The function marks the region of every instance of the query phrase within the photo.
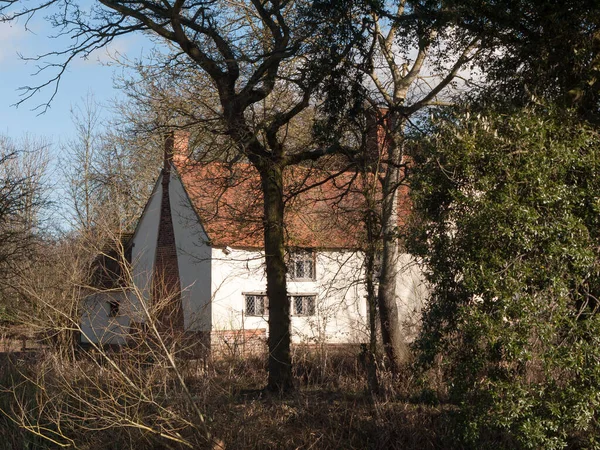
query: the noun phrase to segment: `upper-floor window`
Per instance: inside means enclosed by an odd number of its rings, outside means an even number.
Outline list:
[[[291,280],[300,281],[304,281],[315,280],[315,253],[310,250],[302,250],[290,253],[288,265],[288,273]]]

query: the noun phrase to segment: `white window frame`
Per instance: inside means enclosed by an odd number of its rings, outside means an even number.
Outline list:
[[[317,302],[316,299],[317,295],[313,293],[309,293],[305,294],[292,294],[288,295],[288,301],[290,301],[290,312],[292,316],[303,317],[310,317],[316,315]],[[244,308],[245,315],[249,317],[269,317],[269,301],[267,295],[264,293],[243,293],[245,303]],[[257,311],[256,307],[258,299],[262,301],[261,308]],[[250,310],[249,305],[251,298],[254,303],[253,310]],[[298,301],[302,302],[301,312],[298,311]]]
[[[288,297],[291,299],[291,307],[293,316],[302,317],[310,317],[316,315],[316,295],[312,294],[303,294],[301,295],[292,295]],[[300,301],[302,310],[300,313],[298,310],[298,305]]]
[[[246,316],[259,317],[268,317],[269,313],[269,304],[267,295],[264,293],[244,293],[244,298],[245,302],[244,309]],[[249,310],[249,302],[251,299],[251,297],[254,302],[254,310],[252,311]],[[257,312],[257,302],[260,300],[261,306]]]
[[[316,281],[316,255],[314,250],[308,249],[304,250],[297,250],[289,252],[288,263],[288,276],[291,281]],[[310,273],[307,277],[305,273],[307,264],[310,266]],[[299,275],[299,267],[304,267],[301,269],[302,273]]]

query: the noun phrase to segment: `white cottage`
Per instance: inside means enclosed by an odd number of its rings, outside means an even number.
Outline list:
[[[262,214],[262,198],[258,174],[249,164],[214,163],[203,165],[189,165],[181,150],[173,159],[173,138],[167,140],[165,165],[129,244],[133,287],[109,294],[96,294],[86,298],[82,323],[82,342],[125,343],[132,324],[144,323],[144,309],[162,294],[177,298],[178,305],[168,311],[169,326],[178,326],[189,332],[196,332],[213,345],[239,345],[249,340],[266,338],[268,330],[268,304],[263,247]],[[362,234],[358,207],[364,197],[350,186],[356,177],[346,172],[324,182],[329,174],[314,169],[297,168],[286,173],[286,191],[291,194],[286,207],[286,228],[288,249],[288,290],[291,303],[293,343],[355,343],[368,341],[366,293],[363,281],[363,256],[360,251]],[[414,332],[415,320],[425,293],[419,272],[409,256],[404,255],[401,266],[402,274],[397,290],[400,309],[408,334]],[[318,185],[309,190],[303,190],[308,185]]]

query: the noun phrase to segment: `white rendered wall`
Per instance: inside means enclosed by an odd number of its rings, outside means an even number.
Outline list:
[[[172,170],[170,179],[169,196],[175,237],[182,294],[182,299],[185,330],[210,331],[210,305],[211,291],[210,248],[206,243],[207,237],[199,223],[195,212],[192,207],[175,170]],[[158,180],[155,189],[136,230],[132,255],[134,282],[142,299],[148,304],[151,298],[151,283],[156,251],[162,192],[161,176]]]
[[[359,253],[346,251],[323,251],[316,254],[316,281],[288,281],[288,295],[316,295],[316,312],[314,316],[292,316],[292,339],[294,343],[355,343],[368,342],[366,292],[362,279],[363,256]],[[212,309],[213,331],[244,329],[268,329],[268,316],[247,316],[244,294],[266,293],[266,279],[263,253],[257,251],[213,248],[212,253],[212,275],[213,305]],[[406,338],[412,340],[418,330],[420,313],[427,294],[420,271],[412,258],[406,254],[401,256],[398,267],[399,273],[397,292],[399,314]]]
[[[242,293],[255,293],[266,292],[266,280],[264,268],[264,258],[262,252],[233,249],[212,248],[212,259],[211,281],[212,289],[212,331],[248,329],[268,329],[267,317],[254,317],[245,315],[245,299]]]
[[[82,301],[81,340],[82,343],[110,344],[117,344],[121,345],[125,343],[130,323],[130,302],[128,293],[123,291],[95,293],[88,296]],[[109,317],[110,308],[109,301],[119,302],[119,313],[114,317]]]
[[[199,222],[197,216],[190,203],[189,199],[177,174],[174,170],[171,175],[170,190],[170,200],[177,250],[177,256],[181,282],[185,329],[197,331],[211,331],[211,248],[207,243],[207,236]]]
[[[316,269],[317,279],[313,281],[288,281],[288,295],[316,295],[316,314],[312,316],[291,316],[292,340],[296,343],[333,343],[364,342],[366,338],[366,312],[365,293],[363,285],[352,281],[360,278],[361,259],[358,255],[346,252],[320,252],[316,259]],[[256,329],[268,329],[267,317],[247,316],[244,294],[259,293],[266,293],[266,281],[263,256],[261,252],[235,249],[231,249],[227,255],[223,249],[213,248],[212,278],[213,294],[213,330]]]
[[[162,190],[161,185],[161,177],[159,177],[151,196],[146,206],[138,224],[133,238],[132,257],[132,264],[133,280],[137,294],[140,298],[140,303],[143,302],[148,306],[151,299],[152,287],[151,283],[156,251],[157,240],[158,236],[158,224],[160,212]],[[140,304],[140,309],[133,319],[137,322],[145,322],[145,317]]]
[[[413,257],[408,254],[401,254],[398,263],[398,274],[396,294],[400,321],[403,330],[404,336],[407,341],[412,342],[417,336],[420,329],[421,321],[421,313],[428,297],[428,289],[422,272],[419,266]]]

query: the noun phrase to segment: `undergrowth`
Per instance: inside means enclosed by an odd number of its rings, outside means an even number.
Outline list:
[[[321,352],[299,348],[295,354],[294,372],[297,390],[285,397],[263,391],[267,378],[265,357],[223,358],[211,361],[193,360],[182,361],[181,371],[195,404],[204,415],[212,440],[208,442],[194,435],[193,416],[178,384],[170,372],[151,365],[135,368],[145,376],[136,379],[148,384],[143,391],[153,396],[153,403],[130,404],[133,399],[115,389],[111,364],[98,366],[93,355],[82,353],[75,360],[61,359],[51,352],[6,356],[0,370],[0,406],[4,412],[0,417],[0,437],[4,449],[51,449],[60,447],[86,449],[168,449],[191,448],[263,449],[422,449],[448,448],[448,407],[419,401],[418,389],[408,370],[395,380],[382,371],[381,376],[382,391],[377,397],[367,391],[366,373],[354,349]],[[123,408],[125,416],[134,418],[147,429],[118,420],[110,408]],[[181,442],[161,438],[161,428],[181,437]],[[104,404],[109,388],[115,391],[112,405]],[[67,381],[79,396],[75,399],[63,385]],[[123,365],[127,363],[122,355],[114,355],[114,360]],[[98,397],[96,404],[86,401]],[[95,377],[89,378],[89,371],[94,371]],[[53,438],[54,443],[40,435]]]

